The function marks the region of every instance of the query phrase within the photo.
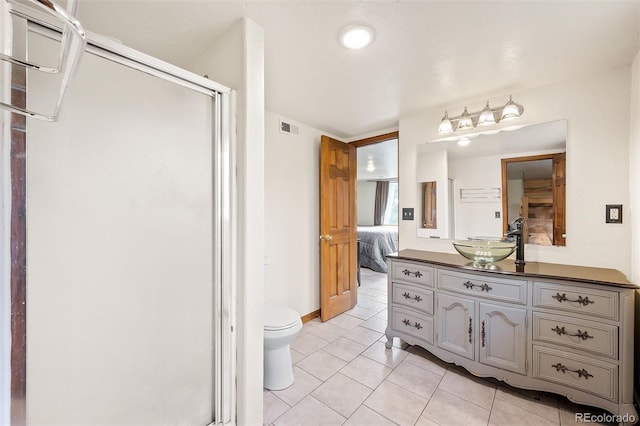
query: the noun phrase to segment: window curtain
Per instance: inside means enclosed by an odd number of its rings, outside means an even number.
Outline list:
[[[387,205],[389,190],[389,181],[377,181],[376,186],[375,200],[374,213],[374,226],[378,226],[384,224],[384,215]]]

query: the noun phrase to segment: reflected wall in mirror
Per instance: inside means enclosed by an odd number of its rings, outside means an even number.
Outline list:
[[[423,193],[422,209],[423,213],[422,218],[422,227],[429,229],[437,229],[437,181],[431,181],[422,183],[422,195]]]
[[[565,246],[565,204],[566,185],[565,176],[566,153],[552,154],[531,156],[502,159],[502,211],[506,212],[503,216],[503,233],[508,232],[510,223],[519,217],[524,218],[524,233],[523,237],[525,243],[548,246],[552,245]]]
[[[502,206],[502,190],[506,187],[502,182],[502,159],[554,154],[567,153],[566,142],[567,121],[563,120],[538,124],[528,125],[495,134],[483,134],[470,139],[470,143],[465,146],[459,145],[456,140],[429,142],[418,147],[417,176],[417,190],[422,192],[424,182],[434,180],[438,182],[436,195],[438,206],[436,217],[440,229],[434,230],[441,238],[456,239],[465,239],[471,237],[482,237],[503,238],[505,230],[504,222],[509,220],[508,208]],[[417,228],[417,237],[430,238],[432,234],[420,224]],[[562,236],[564,224],[558,226],[553,232]],[[554,209],[554,215],[561,211],[564,219],[564,205]],[[551,242],[558,241],[558,237],[549,236]],[[533,238],[528,244],[534,244]],[[562,237],[561,244],[566,243]]]

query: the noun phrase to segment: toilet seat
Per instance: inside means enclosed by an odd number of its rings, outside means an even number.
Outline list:
[[[283,330],[294,327],[300,320],[300,318],[295,310],[285,307],[280,306],[266,305],[264,308],[264,331],[276,331]]]

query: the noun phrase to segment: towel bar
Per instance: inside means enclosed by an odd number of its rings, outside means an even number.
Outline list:
[[[65,26],[61,43],[59,62],[56,67],[48,67],[22,60],[0,53],[0,60],[32,70],[52,74],[62,73],[62,80],[56,103],[52,115],[44,114],[32,111],[0,101],[0,108],[6,109],[14,113],[47,121],[55,121],[62,103],[63,98],[73,76],[86,45],[86,32],[80,23],[73,15],[76,5],[75,0],[69,0],[68,5],[71,9],[71,13],[51,0],[24,0],[30,4],[39,7],[63,22]]]

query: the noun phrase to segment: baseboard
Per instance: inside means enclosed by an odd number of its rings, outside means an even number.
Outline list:
[[[312,312],[301,317],[302,322],[303,324],[314,319],[315,318],[320,316],[320,311],[319,309],[317,310]]]

